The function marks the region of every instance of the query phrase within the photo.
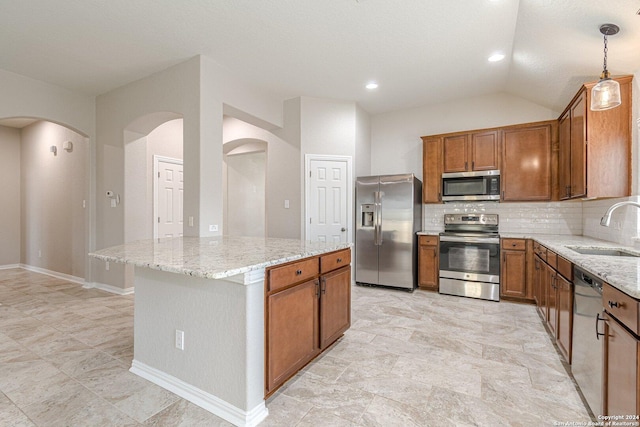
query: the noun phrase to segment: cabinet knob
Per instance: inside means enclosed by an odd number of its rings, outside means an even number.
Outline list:
[[[296,275],[301,275],[302,274],[302,270],[296,270]]]
[[[610,308],[616,308],[620,307],[619,303],[617,302],[608,301],[608,304]]]
[[[342,262],[342,258],[337,258],[337,263],[341,263]]]

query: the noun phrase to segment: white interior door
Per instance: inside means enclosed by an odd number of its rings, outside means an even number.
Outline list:
[[[172,159],[158,156],[154,156],[154,174],[155,178],[154,193],[154,238],[183,236],[183,167],[182,160],[176,159]]]
[[[349,214],[350,162],[345,159],[336,158],[336,159],[309,158],[307,163],[308,167],[307,180],[307,231],[306,235],[308,240],[317,241],[349,242]]]

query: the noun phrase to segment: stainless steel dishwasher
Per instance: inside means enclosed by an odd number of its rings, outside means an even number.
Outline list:
[[[572,353],[572,361],[571,370],[574,377],[593,413],[596,417],[602,413],[602,376],[603,346],[599,331],[605,326],[599,324],[602,319],[602,281],[574,265],[574,297],[573,320]]]

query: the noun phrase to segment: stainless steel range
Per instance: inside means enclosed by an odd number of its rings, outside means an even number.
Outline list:
[[[499,301],[500,261],[500,243],[498,231],[498,214],[444,214],[444,232],[440,233],[439,293]]]

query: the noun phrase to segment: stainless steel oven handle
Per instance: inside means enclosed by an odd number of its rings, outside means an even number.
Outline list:
[[[474,237],[452,236],[440,236],[440,242],[451,242],[474,243],[480,243],[495,244],[499,244],[499,238],[490,238]]]

